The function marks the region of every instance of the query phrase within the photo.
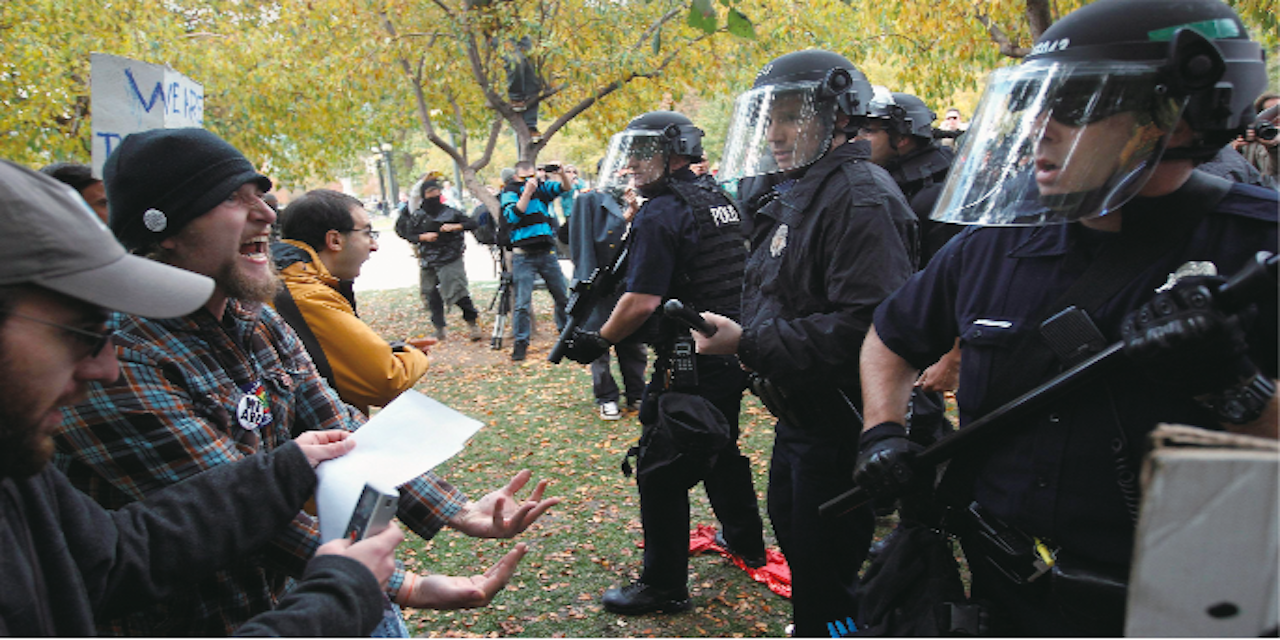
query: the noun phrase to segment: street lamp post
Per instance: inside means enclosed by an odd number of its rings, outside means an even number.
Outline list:
[[[380,207],[383,214],[391,215],[391,209],[387,199],[387,191],[386,184],[383,179],[383,171],[382,167],[383,163],[381,158],[375,157],[374,162],[375,170],[379,185],[381,196],[381,202]]]
[[[388,179],[391,195],[394,200],[394,206],[398,207],[399,203],[399,192],[396,178],[392,152],[393,146],[389,143],[385,142],[381,144],[381,149],[387,170]]]

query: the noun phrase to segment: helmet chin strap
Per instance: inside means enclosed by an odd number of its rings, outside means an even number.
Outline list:
[[[1215,157],[1221,149],[1205,145],[1198,145],[1196,146],[1186,146],[1168,149],[1165,150],[1160,159],[1163,160],[1190,160],[1194,161],[1198,164],[1208,161]]]
[[[1102,191],[1101,187],[1089,190],[1049,195],[1040,194],[1039,198],[1042,205],[1052,210],[1059,211],[1069,211],[1075,209],[1092,197],[1094,197]]]

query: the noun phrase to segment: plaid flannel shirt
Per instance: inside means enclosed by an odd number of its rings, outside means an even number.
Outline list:
[[[295,332],[269,307],[230,301],[221,323],[204,308],[182,318],[155,320],[114,313],[109,321],[121,365],[121,377],[109,385],[92,384],[88,400],[64,411],[64,422],[57,435],[55,462],[76,486],[107,508],[117,508],[214,466],[273,449],[291,440],[291,429],[356,429],[365,422],[361,412],[343,403],[318,373]],[[190,592],[118,620],[99,622],[100,633],[153,636],[227,636],[252,616],[272,609],[320,544],[316,519],[300,511],[287,531],[255,554],[236,559],[214,576],[194,576]],[[423,538],[431,538],[466,501],[464,494],[429,472],[402,487],[398,518]],[[404,576],[398,568],[387,590],[394,593]]]

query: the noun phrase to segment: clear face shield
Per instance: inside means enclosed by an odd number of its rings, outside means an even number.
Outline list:
[[[600,168],[599,188],[620,198],[627,188],[642,186],[656,181],[664,177],[667,158],[665,152],[667,143],[659,132],[635,130],[627,130],[612,136],[607,154]]]
[[[823,156],[830,147],[835,117],[835,99],[817,99],[821,83],[806,82],[762,86],[738,96],[726,139],[726,145],[720,161],[719,181],[732,193],[736,193],[739,181],[751,177],[790,171],[808,166]]]
[[[1052,225],[1101,216],[1115,210],[1138,193],[1152,173],[1186,104],[1185,98],[1173,98],[1157,92],[1158,72],[1149,65],[1108,62],[1044,62],[1033,62],[993,73],[931,218],[944,222],[990,226]]]

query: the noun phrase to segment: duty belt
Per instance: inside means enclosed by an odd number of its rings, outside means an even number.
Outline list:
[[[756,372],[752,372],[749,378],[749,384],[752,391],[773,415],[788,424],[801,428],[821,428],[823,422],[836,421],[858,431],[863,427],[862,415],[841,389],[834,387],[808,392],[785,388]],[[814,411],[820,405],[830,410],[831,415],[824,419],[814,415]]]

